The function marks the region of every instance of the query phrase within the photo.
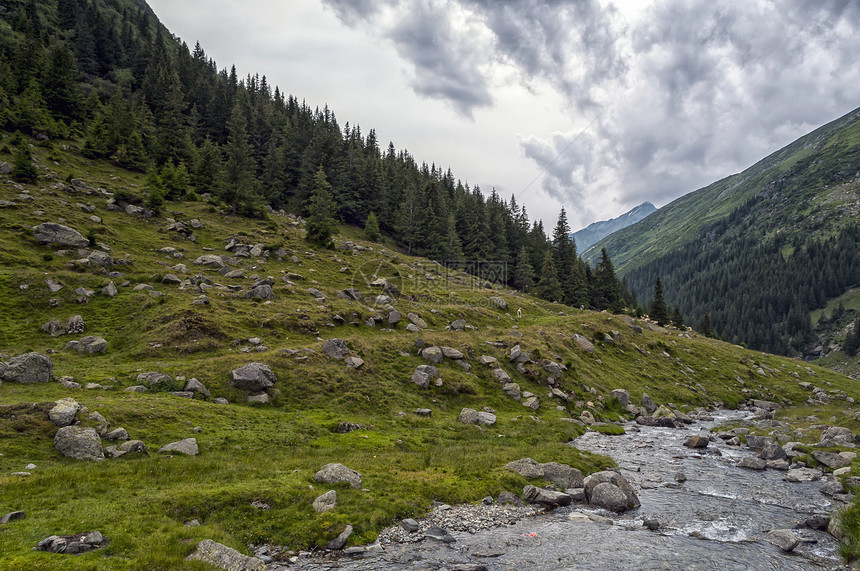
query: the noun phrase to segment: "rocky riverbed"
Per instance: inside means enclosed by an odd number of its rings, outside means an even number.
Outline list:
[[[828,516],[849,496],[821,493],[834,485],[833,476],[814,470],[815,481],[790,482],[784,469],[751,470],[737,466],[741,459],[754,456],[751,448],[734,446],[713,435],[719,422],[741,422],[746,413],[721,410],[712,421],[697,422],[685,430],[628,424],[626,435],[610,436],[590,431],[572,443],[575,447],[611,456],[639,495],[641,508],[620,515],[580,504],[545,512],[537,508],[490,505],[449,507],[439,506],[411,532],[400,526],[382,531],[379,541],[369,548],[354,548],[341,555],[299,556],[270,564],[270,569],[412,570],[417,569],[479,570],[536,569],[834,569],[840,566],[837,540],[825,531]],[[708,441],[706,448],[685,447],[683,443],[698,434]]]

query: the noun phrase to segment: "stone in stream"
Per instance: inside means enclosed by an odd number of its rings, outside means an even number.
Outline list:
[[[694,435],[686,440],[683,444],[684,446],[692,448],[705,448],[709,445],[709,440],[707,437],[700,435]]]
[[[799,543],[799,539],[795,533],[790,530],[783,529],[769,531],[766,537],[767,541],[776,546],[785,552],[790,552],[794,550]]]
[[[839,454],[817,450],[812,453],[813,457],[819,462],[832,469],[837,469],[851,465],[851,460]]]
[[[757,457],[767,460],[778,460],[785,459],[787,456],[785,451],[776,441],[766,443]]]
[[[797,468],[788,470],[786,474],[783,478],[785,481],[798,483],[799,482],[807,482],[816,481],[821,478],[821,473],[819,470],[811,468]]]
[[[595,504],[596,499],[593,492],[598,485],[606,483],[618,488],[624,495],[623,509],[619,511],[625,511],[635,509],[641,505],[637,495],[633,489],[624,477],[616,472],[607,470],[592,474],[584,479],[584,485],[587,501],[591,504],[615,511],[621,506],[620,501],[616,498],[620,497],[613,491],[602,488],[597,500],[608,503],[607,505]]]
[[[207,539],[198,543],[195,551],[185,559],[189,561],[201,561],[208,564],[225,570],[248,571],[266,571],[267,565],[261,560],[257,558],[246,556],[233,549],[211,540]]]
[[[765,470],[767,466],[767,461],[763,459],[751,456],[745,456],[738,462],[737,466],[741,468],[745,468],[755,470]]]
[[[437,526],[433,526],[425,530],[424,535],[426,538],[432,539],[446,543],[453,543],[456,541],[454,537],[450,535],[447,531],[442,528]]]
[[[570,505],[572,500],[571,496],[565,493],[541,488],[531,485],[526,485],[523,490],[523,498],[527,503],[539,504],[550,508]]]
[[[401,520],[401,527],[406,531],[410,533],[416,533],[419,529],[419,525],[416,520],[411,518]]]

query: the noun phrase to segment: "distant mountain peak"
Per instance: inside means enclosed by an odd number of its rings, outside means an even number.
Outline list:
[[[575,242],[578,250],[581,254],[591,246],[605,237],[617,231],[636,223],[658,209],[650,202],[646,201],[623,214],[610,220],[595,222],[571,235]]]

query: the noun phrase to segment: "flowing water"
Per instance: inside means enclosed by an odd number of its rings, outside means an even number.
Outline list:
[[[619,515],[577,505],[519,521],[516,525],[473,533],[451,533],[458,541],[448,544],[429,539],[411,544],[392,544],[379,551],[335,559],[300,558],[293,568],[361,570],[478,569],[480,564],[489,570],[538,570],[762,569],[781,570],[838,569],[837,543],[828,533],[804,529],[794,530],[803,542],[791,553],[784,553],[763,539],[767,530],[791,528],[814,514],[828,514],[836,507],[820,492],[823,482],[790,483],[783,480],[784,471],[752,471],[734,466],[737,460],[750,451],[729,448],[720,441],[710,443],[709,449],[718,448],[723,455],[705,454],[681,445],[691,434],[706,433],[716,422],[741,419],[743,413],[724,411],[717,414],[715,422],[699,422],[684,430],[629,425],[627,435],[607,436],[592,431],[580,437],[571,445],[612,457],[638,493],[642,506],[637,510]],[[658,531],[650,531],[642,525],[646,518],[661,522]],[[683,483],[675,482],[679,471],[687,478]]]

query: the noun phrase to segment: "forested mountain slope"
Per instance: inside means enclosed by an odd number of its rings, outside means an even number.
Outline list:
[[[860,112],[856,110],[829,124],[821,127],[742,172],[680,198],[639,223],[618,232],[595,245],[587,255],[593,258],[595,250],[606,248],[630,287],[644,303],[657,277],[661,277],[668,302],[678,304],[691,325],[698,325],[706,313],[718,333],[728,340],[783,354],[798,354],[811,338],[810,312],[823,307],[829,298],[837,297],[860,282],[860,236],[857,225],[860,208]]]

